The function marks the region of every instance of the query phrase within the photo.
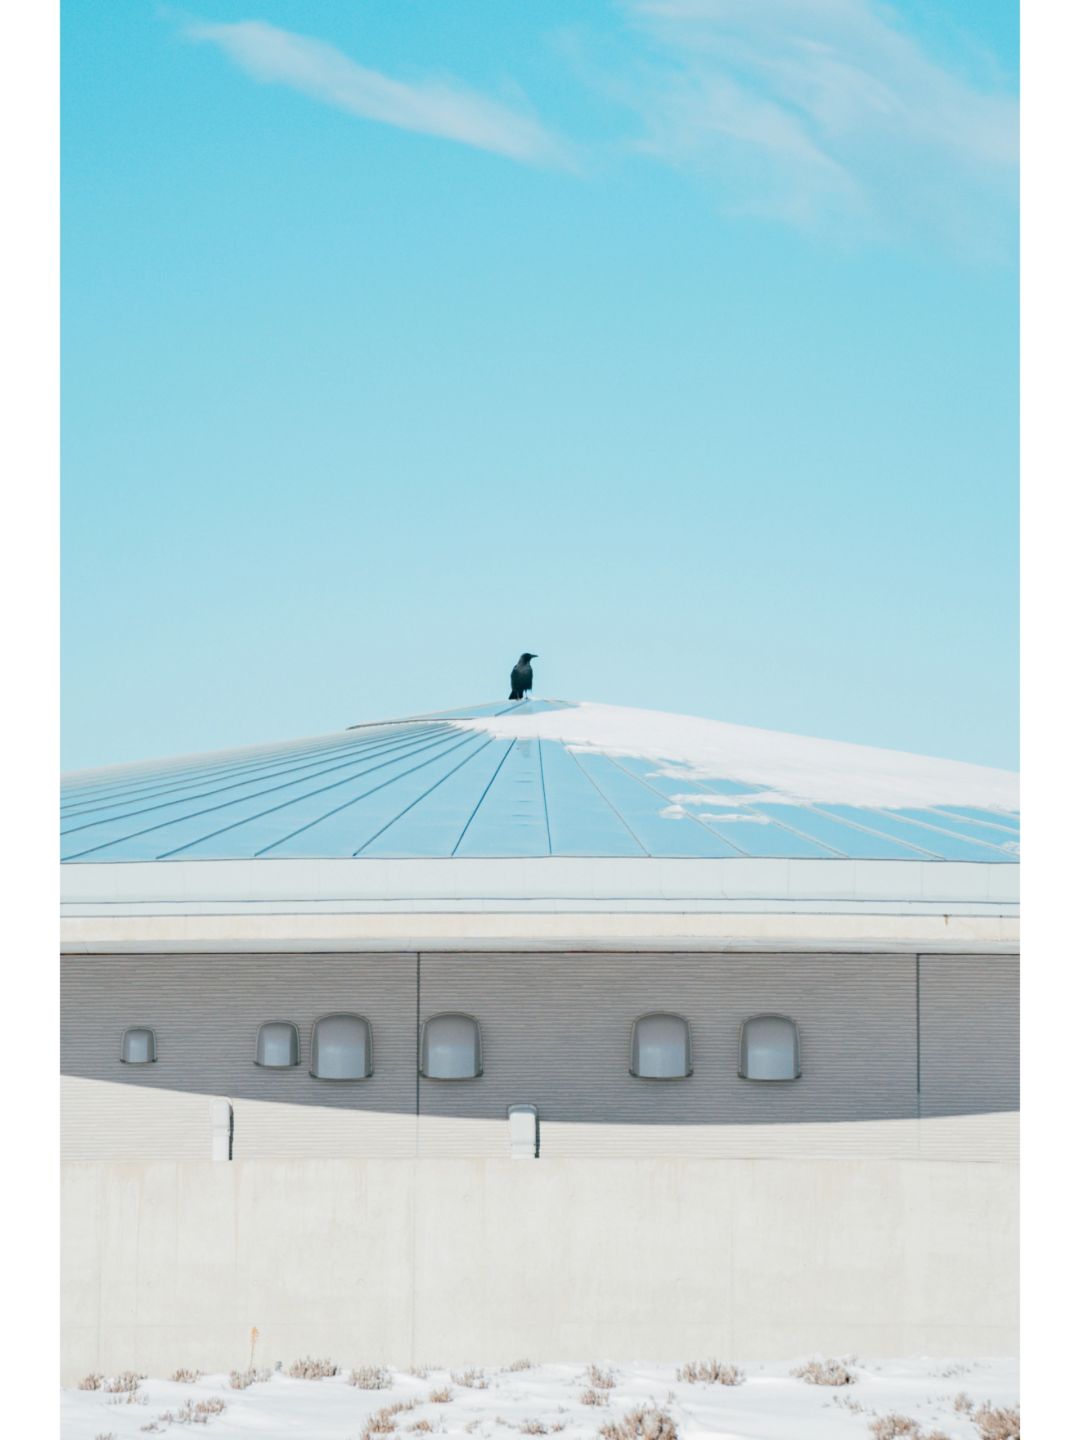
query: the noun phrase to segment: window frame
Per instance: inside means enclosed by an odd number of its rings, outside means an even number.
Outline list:
[[[652,1010],[636,1016],[631,1025],[629,1061],[629,1073],[632,1078],[650,1081],[666,1082],[690,1079],[694,1073],[694,1060],[692,1027],[688,1017],[678,1012],[662,1010]],[[672,1075],[656,1075],[644,1074],[634,1068],[635,1050],[640,1023],[653,1019],[678,1020],[684,1028],[686,1043],[686,1069],[682,1074]]]
[[[466,1082],[481,1078],[485,1072],[483,1028],[477,1016],[467,1012],[452,1010],[438,1012],[427,1017],[421,1024],[418,1053],[418,1074],[422,1078],[441,1083]],[[475,1049],[477,1068],[472,1075],[443,1076],[430,1074],[424,1067],[426,1058],[426,1039],[429,1026],[434,1022],[447,1019],[463,1019],[469,1021],[475,1029],[476,1041]]]
[[[257,1029],[256,1036],[254,1064],[262,1069],[273,1070],[287,1070],[300,1067],[302,1062],[302,1043],[299,1026],[295,1022],[283,1019],[272,1019],[260,1023]],[[264,1030],[271,1026],[286,1026],[290,1028],[295,1038],[295,1049],[296,1059],[284,1064],[269,1064],[259,1058],[261,1038]]]
[[[374,1028],[369,1017],[358,1012],[332,1011],[320,1016],[312,1022],[309,1055],[308,1073],[310,1077],[324,1083],[340,1083],[347,1084],[360,1083],[369,1079],[374,1075]],[[318,1057],[317,1033],[320,1025],[326,1020],[346,1019],[362,1022],[366,1032],[366,1070],[363,1075],[343,1076],[331,1076],[318,1074],[315,1067]]]
[[[140,1024],[125,1027],[122,1033],[120,1053],[120,1063],[138,1066],[157,1063],[158,1058],[158,1049],[156,1031],[154,1027]],[[145,1059],[137,1060],[129,1058],[125,1053],[128,1035],[140,1033],[149,1035],[149,1056]]]
[[[802,1050],[801,1037],[798,1022],[791,1016],[780,1012],[759,1012],[744,1018],[740,1025],[738,1071],[739,1078],[753,1083],[774,1084],[790,1084],[802,1078]],[[753,1076],[747,1073],[748,1063],[747,1030],[754,1022],[763,1020],[778,1021],[784,1022],[789,1026],[793,1041],[794,1074],[779,1076]]]

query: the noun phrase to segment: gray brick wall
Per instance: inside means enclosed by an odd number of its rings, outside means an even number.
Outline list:
[[[64,957],[63,968],[64,1155],[73,1159],[209,1158],[209,1096],[229,1097],[235,1112],[234,1158],[507,1154],[506,1105],[522,1100],[539,1105],[545,1155],[917,1153],[916,1118],[1012,1109],[1017,1099],[1017,963],[1015,957],[959,957],[690,954],[399,954]],[[474,1013],[484,1027],[485,1075],[472,1082],[417,1081],[416,1021],[446,1008]],[[739,1022],[759,1010],[788,1013],[800,1023],[804,1077],[792,1085],[755,1084],[737,1078]],[[318,1016],[339,1009],[366,1014],[374,1029],[375,1075],[362,1083],[321,1083],[308,1075],[311,1024]],[[683,1082],[642,1081],[628,1074],[630,1025],[637,1015],[653,1009],[674,1010],[691,1020],[695,1074]],[[262,1070],[252,1063],[257,1025],[276,1018],[294,1020],[301,1030],[302,1065],[288,1072]],[[159,1062],[148,1068],[119,1064],[120,1032],[132,1024],[150,1024],[158,1031]],[[971,1142],[997,1152],[997,1128]],[[945,1149],[969,1144],[942,1136]]]

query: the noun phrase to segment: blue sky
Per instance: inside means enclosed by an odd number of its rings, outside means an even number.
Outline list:
[[[645,706],[1012,767],[1016,757],[1017,538],[1016,7],[1000,0],[627,0],[623,3],[396,0],[159,4],[70,0],[63,6],[63,764],[74,767],[282,738],[502,696],[517,652],[536,650],[538,694]]]

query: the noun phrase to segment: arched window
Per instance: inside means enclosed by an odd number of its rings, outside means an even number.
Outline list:
[[[631,1040],[630,1074],[640,1078],[665,1079],[687,1078],[692,1074],[692,1053],[690,1028],[687,1019],[675,1014],[657,1012],[640,1016],[633,1024]]]
[[[752,1080],[775,1081],[793,1081],[801,1075],[799,1036],[796,1023],[788,1017],[777,1014],[761,1014],[745,1019],[741,1031],[739,1076]]]
[[[423,1025],[421,1041],[420,1074],[427,1078],[441,1080],[473,1079],[483,1074],[482,1042],[479,1022],[473,1017],[464,1013],[450,1012],[430,1017]]]
[[[300,1062],[300,1041],[297,1026],[289,1021],[273,1021],[260,1024],[257,1037],[255,1064],[265,1068],[286,1068],[298,1066]]]
[[[129,1064],[144,1064],[153,1063],[157,1060],[156,1047],[156,1036],[154,1030],[148,1027],[131,1027],[123,1032],[121,1052],[121,1062]]]
[[[324,1016],[315,1022],[312,1033],[310,1064],[310,1073],[313,1077],[328,1080],[364,1080],[373,1074],[373,1054],[371,1025],[364,1016],[341,1013]]]

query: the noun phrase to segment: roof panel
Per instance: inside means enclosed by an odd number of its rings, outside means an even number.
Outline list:
[[[450,857],[512,743],[504,741],[482,747],[471,754],[466,763],[447,775],[409,808],[401,813],[365,844],[361,852],[364,856],[385,858]]]
[[[649,712],[540,700],[512,704],[501,701],[397,721],[385,721],[295,741],[68,775],[62,787],[62,849],[65,860],[105,861],[279,857],[586,857],[931,859],[1016,862],[1019,835],[1014,780],[1001,771]]]
[[[539,741],[526,739],[511,741],[489,785],[470,818],[453,853],[477,857],[549,855],[550,849],[545,792],[540,762]]]

